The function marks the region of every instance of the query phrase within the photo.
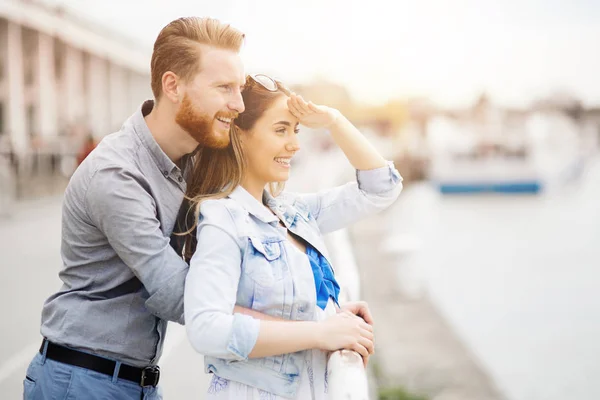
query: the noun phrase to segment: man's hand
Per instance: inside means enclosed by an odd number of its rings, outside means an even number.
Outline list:
[[[372,326],[374,323],[372,316],[367,303],[363,301],[356,302],[350,302],[346,303],[339,308],[337,312],[348,311],[360,317],[367,323]]]

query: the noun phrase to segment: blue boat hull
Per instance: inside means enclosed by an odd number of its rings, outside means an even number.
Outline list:
[[[542,183],[535,181],[528,182],[513,182],[491,183],[435,183],[442,194],[466,194],[489,193],[527,194],[538,194],[542,189]]]

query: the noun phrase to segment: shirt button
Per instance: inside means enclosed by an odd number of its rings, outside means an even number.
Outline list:
[[[164,170],[163,173],[164,176],[167,177],[168,177],[168,173],[169,175],[168,171]]]
[[[183,178],[180,176],[179,175],[178,180],[179,182],[183,182]]]

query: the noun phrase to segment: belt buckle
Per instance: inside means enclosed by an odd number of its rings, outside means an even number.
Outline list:
[[[143,387],[150,386],[155,387],[158,385],[160,374],[160,368],[156,365],[151,365],[153,366],[148,366],[143,369],[141,379],[140,386]]]

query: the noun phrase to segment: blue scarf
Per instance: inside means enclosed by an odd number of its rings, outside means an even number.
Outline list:
[[[317,299],[317,305],[324,310],[330,297],[338,304],[338,298],[340,290],[340,287],[333,274],[332,268],[328,261],[315,249],[311,245],[306,245],[306,253],[309,259],[313,273],[316,287]]]

